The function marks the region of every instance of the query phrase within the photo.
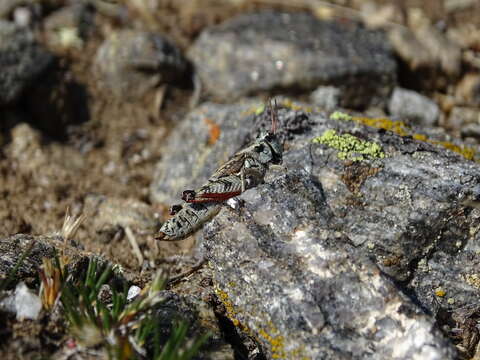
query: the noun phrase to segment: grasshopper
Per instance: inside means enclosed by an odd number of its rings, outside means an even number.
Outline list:
[[[248,189],[259,185],[263,180],[267,170],[270,165],[279,165],[282,161],[283,147],[275,135],[276,118],[276,114],[270,103],[269,106],[272,118],[272,130],[269,132],[262,132],[252,144],[238,152],[212,175],[208,182],[197,190],[185,190],[182,194],[182,199],[188,203],[221,202],[235,196],[239,195]]]
[[[205,185],[196,190],[185,190],[182,194],[182,199],[186,202],[181,205],[175,205],[171,207],[170,214],[174,216],[166,221],[161,228],[159,234],[155,239],[171,241],[180,240],[192,234],[199,229],[216,215],[220,209],[221,203],[242,193],[246,190],[259,185],[263,180],[267,170],[272,165],[281,164],[282,160],[283,147],[275,134],[276,130],[276,114],[270,102],[269,107],[272,120],[271,131],[261,133],[252,144],[236,153],[233,157],[218,169],[214,173]]]

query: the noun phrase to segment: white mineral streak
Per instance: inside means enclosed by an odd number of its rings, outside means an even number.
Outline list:
[[[292,246],[296,255],[300,256],[304,262],[306,268],[313,273],[324,279],[332,278],[334,275],[327,265],[330,259],[337,257],[337,255],[332,252],[327,250],[311,237],[311,233],[307,230],[298,230],[293,233],[292,242]],[[328,234],[323,234],[324,236],[328,236]]]

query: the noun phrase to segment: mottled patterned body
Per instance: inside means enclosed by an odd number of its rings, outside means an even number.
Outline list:
[[[207,222],[213,218],[219,211],[221,207],[221,203],[210,202],[210,203],[195,204],[185,203],[181,205],[177,205],[171,208],[175,208],[174,216],[165,222],[160,229],[159,234],[156,238],[157,240],[170,241],[176,241],[181,240],[191,235],[203,226]]]

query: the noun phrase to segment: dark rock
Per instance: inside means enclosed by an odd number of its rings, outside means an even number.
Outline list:
[[[437,104],[428,98],[414,91],[396,87],[392,94],[388,106],[390,114],[419,126],[426,126],[430,127],[436,125],[440,114],[440,110]]]
[[[207,91],[219,98],[226,100],[261,91],[271,91],[279,88],[311,90],[320,85],[332,85],[340,87],[345,94],[341,105],[345,107],[362,107],[368,105],[375,97],[384,98],[389,93],[395,82],[396,65],[383,32],[366,30],[355,22],[338,22],[322,21],[309,14],[303,13],[282,13],[269,11],[238,16],[218,26],[205,30],[192,47],[189,54]]]
[[[163,83],[171,83],[181,78],[187,69],[187,63],[178,48],[158,34],[131,30],[114,32],[105,40],[96,53],[95,60],[96,71],[99,77],[100,86],[111,92],[117,98],[125,100],[133,100],[143,96],[150,90]]]
[[[53,56],[41,47],[35,40],[34,35],[30,30],[19,28],[12,23],[4,21],[0,21],[0,106],[11,103],[18,99],[24,89],[30,85],[53,61]]]
[[[278,111],[279,118],[294,118],[304,125],[303,130],[285,137],[284,165],[287,171],[269,169],[264,183],[243,193],[235,210],[225,206],[203,232],[205,253],[212,267],[218,296],[224,303],[233,322],[258,337],[268,357],[353,358],[404,359],[423,358],[428,355],[433,359],[454,359],[454,349],[435,326],[435,319],[424,313],[438,314],[435,291],[428,283],[444,288],[447,295],[438,303],[455,311],[455,301],[460,305],[479,300],[473,274],[477,261],[465,244],[478,244],[478,210],[464,205],[480,198],[480,171],[479,165],[441,147],[350,121],[327,119],[319,113],[308,113],[309,106],[282,102]],[[158,167],[162,180],[155,180],[156,188],[152,187],[152,197],[166,201],[178,196],[188,182],[203,183],[218,165],[205,160],[232,156],[241,141],[253,137],[247,133],[259,119],[266,120],[266,116],[243,113],[249,105],[221,105],[205,104],[174,132],[164,158]],[[385,156],[362,161],[340,160],[338,150],[311,141],[333,128],[338,134],[350,133],[367,147],[377,142]],[[208,129],[197,120],[200,115],[208,117],[216,113],[223,135],[213,147],[208,147]],[[166,182],[164,172],[178,168],[175,181]],[[425,273],[422,263],[428,263],[433,269]],[[461,263],[471,261],[462,274]],[[198,137],[184,137],[199,133]],[[338,144],[341,149],[349,144]]]
[[[18,283],[20,281],[27,281],[37,277],[43,258],[54,258],[57,249],[64,246],[65,254],[71,258],[73,263],[81,262],[83,258],[80,251],[65,245],[62,238],[56,235],[48,236],[34,236],[19,234],[0,239],[0,273],[2,278],[5,278],[14,268],[18,263],[23,254],[26,256],[16,272],[11,285]]]

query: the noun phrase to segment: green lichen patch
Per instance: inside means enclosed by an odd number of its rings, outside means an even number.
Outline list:
[[[438,141],[430,139],[424,135],[414,133],[408,125],[402,121],[396,121],[386,118],[373,118],[352,116],[346,113],[336,111],[330,115],[330,119],[338,121],[351,121],[368,126],[389,131],[403,137],[410,136],[417,140],[441,146],[447,149],[455,152],[461,155],[468,160],[474,160],[476,154],[474,149],[466,146],[459,146],[453,143],[446,141]]]
[[[350,134],[345,134],[339,135],[335,130],[331,129],[324,132],[321,136],[317,137],[312,140],[313,143],[319,143],[335,149],[339,151],[337,157],[342,160],[361,161],[369,159],[384,158],[385,154],[382,149],[381,146],[376,143],[362,140]]]
[[[339,111],[335,111],[330,115],[330,119],[333,120],[340,121],[338,120],[348,121],[352,120],[352,116],[346,113],[341,112]]]

